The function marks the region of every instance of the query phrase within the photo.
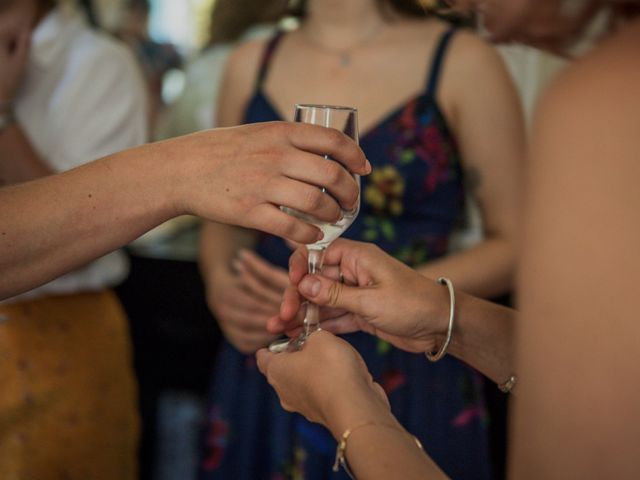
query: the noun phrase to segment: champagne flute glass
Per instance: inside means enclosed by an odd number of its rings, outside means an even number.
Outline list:
[[[295,108],[295,121],[323,126],[340,130],[358,143],[357,109],[350,107],[323,105],[298,104]],[[324,222],[306,214],[284,207],[280,207],[284,211],[318,227],[324,234],[323,239],[313,244],[307,245],[308,253],[308,270],[310,274],[321,273],[325,249],[351,225],[359,213],[360,203],[360,197],[355,207],[352,211],[343,210],[341,219],[334,223]],[[281,352],[287,350],[299,350],[310,334],[319,329],[320,322],[318,305],[308,303],[302,331],[296,339],[283,339],[273,342],[268,349],[273,352]],[[357,183],[360,189],[360,179],[358,175],[352,174]],[[333,161],[329,156],[325,155],[326,161]]]

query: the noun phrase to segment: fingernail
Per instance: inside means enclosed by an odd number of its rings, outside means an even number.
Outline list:
[[[372,171],[372,166],[369,160],[367,159],[366,158],[365,170],[365,174],[370,174]]]
[[[324,236],[324,233],[321,231],[319,231],[317,237],[317,241],[319,241],[323,240]]]
[[[300,283],[299,287],[300,291],[305,294],[313,297],[317,296],[320,291],[321,287],[321,282],[314,278],[306,278]]]

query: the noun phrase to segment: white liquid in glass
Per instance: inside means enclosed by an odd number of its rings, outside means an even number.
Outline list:
[[[320,221],[309,215],[287,208],[283,207],[282,210],[287,213],[317,227],[322,231],[324,235],[323,239],[313,244],[306,245],[308,249],[322,249],[327,247],[344,233],[354,221],[358,214],[359,208],[357,208],[349,212],[343,210],[342,212],[343,218],[336,223],[332,223]]]

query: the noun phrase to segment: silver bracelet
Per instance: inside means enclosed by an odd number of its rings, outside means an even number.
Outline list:
[[[455,313],[455,296],[453,284],[450,279],[444,277],[440,277],[437,282],[448,287],[450,302],[450,308],[448,328],[447,335],[443,344],[436,353],[426,352],[425,355],[428,360],[435,363],[445,356],[446,352],[451,340],[453,330]]]

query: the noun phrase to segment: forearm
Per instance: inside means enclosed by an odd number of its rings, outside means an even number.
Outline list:
[[[410,433],[406,432],[389,410],[388,406],[373,391],[345,395],[344,406],[332,416],[327,425],[338,442],[346,430],[351,428],[352,432],[348,438],[345,452],[348,464],[355,478],[366,480],[386,480],[391,478],[414,479],[443,479],[448,478],[429,457],[419,448]]]
[[[180,213],[173,210],[173,187],[171,179],[176,177],[176,172],[169,171],[172,162],[158,162],[154,154],[161,154],[158,149],[148,148],[144,154],[138,149],[114,155],[59,175],[0,190],[0,252],[0,298],[6,298],[35,287],[126,244],[151,228]]]
[[[451,342],[448,349],[448,353],[465,362],[498,384],[502,383],[515,373],[515,348],[514,344],[515,326],[517,319],[517,311],[458,291],[456,295],[456,314]],[[448,311],[442,314],[448,315]]]
[[[55,173],[54,170],[45,163],[35,151],[26,135],[17,123],[16,123],[0,133],[0,185],[11,185],[28,181]]]
[[[515,260],[515,254],[511,242],[504,237],[494,237],[486,240],[472,248],[431,262],[417,269],[419,273],[433,279],[443,276],[450,278],[457,289],[482,298],[493,298],[507,293],[511,290],[513,283]]]

